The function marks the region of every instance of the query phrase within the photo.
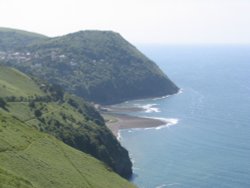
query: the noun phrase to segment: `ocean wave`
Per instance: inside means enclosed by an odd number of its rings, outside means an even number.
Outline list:
[[[155,127],[139,128],[132,128],[121,130],[119,130],[117,136],[117,140],[121,142],[122,142],[122,140],[121,131],[127,131],[128,133],[132,133],[136,131],[147,130],[159,130],[165,128],[169,128],[167,127],[173,126],[177,124],[178,124],[179,120],[180,119],[174,118],[167,118],[157,117],[141,116],[144,118],[148,118],[153,119],[160,120],[164,122],[162,125]]]
[[[163,188],[167,186],[166,184],[162,184],[162,185],[157,186],[154,188]]]
[[[143,109],[145,113],[160,112],[160,109],[154,106],[158,105],[156,104],[148,104],[144,105],[138,105],[136,106]]]
[[[121,133],[120,129],[117,134],[117,140],[120,141],[122,140]]]
[[[178,124],[179,120],[180,119],[174,118],[168,118],[152,117],[146,117],[144,118],[148,118],[160,120],[164,122],[166,123],[164,124],[156,127],[152,127],[146,128],[144,129],[146,130],[152,129],[159,130],[163,128],[165,128]]]
[[[182,185],[179,183],[169,183],[171,184],[166,184],[168,185],[164,184],[160,185],[155,187],[155,188],[159,188],[170,187],[177,185]]]
[[[134,167],[132,167],[133,171],[137,170],[135,171],[140,171],[141,169],[137,167],[132,166]]]
[[[183,93],[183,89],[182,88],[175,94],[178,95]]]
[[[153,101],[164,99],[169,97],[171,95],[165,95],[165,96],[153,98],[152,100],[155,100]]]
[[[135,164],[135,160],[133,159],[131,155],[130,154],[130,158],[133,165]]]
[[[180,119],[174,118],[160,118],[156,117],[158,118],[154,117],[152,118],[154,119],[158,119],[163,121],[166,122],[166,126],[169,126],[167,127],[172,126],[178,124],[179,120]]]

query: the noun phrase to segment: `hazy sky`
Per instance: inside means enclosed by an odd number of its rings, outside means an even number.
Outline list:
[[[27,0],[0,0],[0,26],[16,28],[37,32],[50,36],[62,35],[71,32],[88,29],[111,30],[121,33],[125,38],[134,43],[250,43],[250,0],[122,0]]]

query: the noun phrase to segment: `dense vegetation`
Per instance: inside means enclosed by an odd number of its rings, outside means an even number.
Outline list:
[[[69,34],[61,37],[49,38],[42,38],[38,35],[37,40],[30,40],[20,48],[13,46],[14,52],[9,52],[7,46],[6,41],[0,41],[0,49],[2,49],[0,56],[4,64],[14,66],[27,73],[35,75],[42,79],[47,80],[52,83],[58,84],[68,91],[86,99],[101,104],[107,104],[121,102],[127,100],[148,97],[153,97],[176,93],[178,89],[158,67],[155,63],[151,61],[125,40],[117,33],[109,31],[80,31],[80,32]],[[0,35],[11,35],[10,31],[0,31]],[[20,34],[20,38],[23,36]]]
[[[127,178],[131,176],[132,172],[132,165],[129,158],[128,153],[120,144],[105,125],[105,123],[103,119],[94,107],[83,101],[81,98],[64,93],[60,87],[45,83],[38,80],[32,79],[26,75],[12,68],[7,68],[2,66],[0,70],[0,114],[6,114],[13,117],[21,122],[26,126],[54,136],[65,143],[75,148],[91,155],[104,162],[113,170],[122,176]]]

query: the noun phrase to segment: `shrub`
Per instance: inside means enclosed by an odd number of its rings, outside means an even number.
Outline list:
[[[6,107],[6,103],[4,99],[2,98],[0,98],[0,106],[1,108],[5,108]]]
[[[34,114],[36,117],[40,117],[42,114],[42,112],[38,109],[34,111]]]

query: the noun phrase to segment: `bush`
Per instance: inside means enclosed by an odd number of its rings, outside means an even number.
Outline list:
[[[5,108],[6,107],[6,103],[4,99],[2,98],[0,98],[0,106],[1,108]]]
[[[38,109],[34,111],[34,114],[36,117],[40,117],[42,114],[42,112]]]
[[[35,102],[34,101],[30,101],[29,104],[30,109],[31,108],[35,108]]]

